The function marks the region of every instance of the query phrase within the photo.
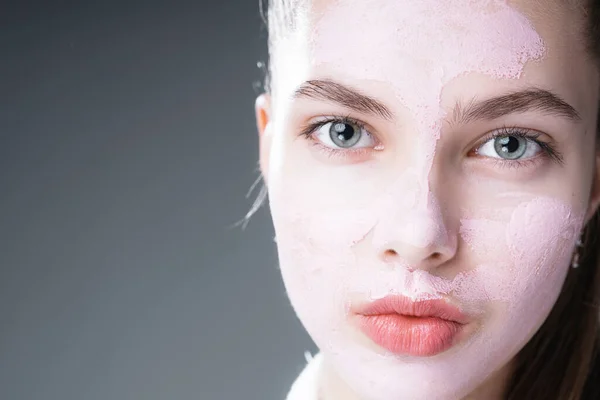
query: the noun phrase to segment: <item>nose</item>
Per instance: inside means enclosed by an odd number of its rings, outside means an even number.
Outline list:
[[[446,216],[435,197],[429,194],[416,201],[418,202],[412,207],[395,207],[383,211],[379,222],[375,228],[372,240],[380,259],[389,264],[400,264],[412,271],[419,269],[431,271],[454,257],[457,249],[457,235],[447,222],[448,216]]]

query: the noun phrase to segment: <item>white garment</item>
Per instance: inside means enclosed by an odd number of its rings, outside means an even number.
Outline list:
[[[285,400],[318,400],[318,372],[322,363],[323,356],[320,352],[313,357],[312,358],[308,352],[306,354],[307,364],[301,373],[294,382]]]

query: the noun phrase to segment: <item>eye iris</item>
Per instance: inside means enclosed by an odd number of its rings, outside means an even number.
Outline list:
[[[352,146],[356,144],[359,140],[361,136],[360,130],[356,127],[352,125],[347,123],[338,122],[332,124],[330,130],[330,136],[332,140],[337,146],[347,148]]]
[[[494,147],[496,151],[501,158],[509,159],[513,160],[522,157],[527,149],[527,140],[523,138],[515,136],[502,136],[494,139]]]

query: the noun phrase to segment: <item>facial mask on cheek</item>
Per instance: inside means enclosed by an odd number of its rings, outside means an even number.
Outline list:
[[[532,336],[548,314],[558,296],[567,271],[575,237],[582,225],[583,215],[572,210],[569,206],[551,198],[534,198],[521,202],[511,210],[505,209],[494,219],[473,218],[462,220],[464,239],[479,255],[472,270],[461,274],[451,281],[436,278],[422,270],[410,275],[399,271],[382,270],[373,260],[357,259],[350,247],[322,246],[323,242],[313,243],[297,219],[292,220],[299,231],[288,230],[279,238],[281,265],[288,292],[299,317],[319,347],[337,367],[340,374],[357,392],[374,399],[417,398],[456,398],[512,358]],[[369,348],[349,326],[347,308],[349,296],[358,292],[376,297],[393,293],[410,294],[413,288],[417,294],[429,293],[432,299],[446,294],[458,299],[468,308],[478,311],[482,303],[489,314],[480,330],[459,347],[431,358],[399,357]],[[322,231],[327,233],[330,225],[323,225]],[[310,238],[326,239],[317,235]],[[484,230],[489,235],[479,235]],[[485,253],[476,250],[486,249]]]

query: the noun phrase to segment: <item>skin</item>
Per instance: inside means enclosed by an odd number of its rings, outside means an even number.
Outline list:
[[[600,161],[594,148],[599,79],[598,72],[585,53],[580,35],[572,26],[581,26],[579,11],[565,2],[540,5],[536,1],[447,2],[445,7],[434,1],[315,1],[299,16],[297,32],[275,45],[273,92],[257,99],[256,112],[260,141],[260,166],[268,188],[283,280],[295,311],[324,356],[318,377],[322,399],[501,399],[516,354],[541,326],[559,295],[579,232],[596,210],[600,199],[598,176]],[[356,327],[356,308],[388,294],[401,294],[416,299],[442,299],[460,308],[471,319],[450,350],[431,356],[397,356],[377,346]],[[488,117],[458,118],[472,103],[534,87],[552,92],[577,113],[578,119],[537,107]],[[354,109],[348,103],[293,94],[310,80],[334,81],[384,104],[387,113]],[[538,141],[550,144],[559,157],[550,157],[531,139],[525,140],[529,155],[517,161],[501,159],[488,135],[508,125],[535,134]],[[364,125],[359,143],[353,148],[338,148],[329,137],[330,123],[303,136],[299,133],[316,120],[347,115]],[[430,26],[430,37],[415,34]],[[525,49],[518,58],[514,48]]]

